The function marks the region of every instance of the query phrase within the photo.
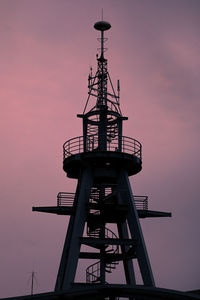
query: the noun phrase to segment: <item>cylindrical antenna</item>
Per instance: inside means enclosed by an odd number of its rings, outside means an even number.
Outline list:
[[[120,82],[121,81],[117,80],[117,84],[118,98],[118,102],[120,105]]]
[[[103,59],[104,55],[104,31],[109,30],[111,28],[111,24],[105,21],[98,21],[100,22],[96,22],[94,25],[94,28],[99,31],[101,31],[101,56]]]
[[[120,82],[121,81],[117,80],[117,89],[119,93],[120,91]]]

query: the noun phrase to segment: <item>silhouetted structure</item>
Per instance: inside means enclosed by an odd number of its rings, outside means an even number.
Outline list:
[[[35,295],[30,298],[41,299],[117,299],[121,297],[129,299],[195,299],[199,297],[186,293],[156,288],[143,236],[139,218],[156,217],[170,217],[170,213],[148,210],[148,196],[133,196],[129,180],[129,176],[135,175],[142,170],[142,146],[139,141],[122,135],[123,121],[128,119],[122,115],[120,108],[120,93],[119,80],[116,94],[107,67],[107,61],[104,56],[105,49],[104,44],[105,40],[104,33],[112,27],[108,22],[101,21],[94,24],[94,28],[101,32],[100,43],[101,41],[100,55],[97,59],[97,70],[94,75],[90,72],[88,80],[89,95],[83,113],[77,116],[83,120],[83,136],[73,138],[64,143],[63,148],[64,153],[63,162],[63,168],[69,178],[78,179],[76,193],[60,192],[57,199],[57,207],[34,207],[32,210],[63,215],[70,215],[70,219],[54,292],[45,294]],[[117,284],[110,283],[108,275],[118,266],[121,261],[123,265],[125,283]],[[79,259],[89,260],[86,270],[86,282],[75,282],[75,276]],[[137,285],[133,260],[138,262],[139,270],[144,285]],[[30,299],[26,296],[19,299]],[[91,98],[96,99],[93,103]]]

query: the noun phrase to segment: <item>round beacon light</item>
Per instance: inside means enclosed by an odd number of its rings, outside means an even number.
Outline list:
[[[100,22],[96,22],[94,25],[94,27],[96,30],[103,31],[109,30],[111,28],[111,24],[105,21],[98,21]]]

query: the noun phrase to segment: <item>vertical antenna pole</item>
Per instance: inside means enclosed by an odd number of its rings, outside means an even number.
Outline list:
[[[34,279],[34,272],[33,270],[31,277],[31,295],[33,295],[33,291]]]
[[[104,32],[102,29],[101,34],[101,58],[105,57],[104,56]]]
[[[118,102],[120,105],[120,82],[121,81],[117,80],[117,84],[118,98]]]

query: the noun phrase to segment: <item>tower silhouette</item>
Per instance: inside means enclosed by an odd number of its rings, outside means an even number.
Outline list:
[[[102,35],[97,39],[101,42],[100,54],[97,58],[97,70],[94,75],[91,68],[88,80],[88,98],[83,113],[76,116],[82,119],[83,129],[83,135],[66,141],[63,146],[63,168],[69,178],[78,179],[76,193],[64,192],[57,193],[57,206],[45,207],[33,207],[33,211],[37,211],[70,216],[69,223],[59,268],[54,292],[41,299],[118,299],[122,297],[128,299],[194,299],[188,295],[180,292],[173,293],[168,290],[155,288],[155,283],[139,219],[150,217],[170,217],[171,213],[148,210],[148,196],[137,196],[133,194],[129,180],[130,176],[135,175],[142,170],[142,146],[140,142],[132,138],[123,135],[123,122],[129,118],[123,116],[120,107],[120,86],[118,81],[116,94],[108,71],[107,60],[104,56],[106,39],[103,34],[112,27],[108,22],[101,21],[94,24],[94,28]],[[85,282],[79,282],[75,280],[79,260],[88,260],[88,265],[85,271]],[[114,276],[111,281],[109,276],[118,266],[121,262],[120,274],[123,270],[125,282],[114,283]],[[142,280],[142,284],[138,285],[134,261],[138,262],[139,270]],[[39,294],[36,298],[40,299]]]
[[[118,80],[116,94],[108,71],[107,60],[104,56],[105,49],[104,45],[105,41],[104,32],[112,28],[108,22],[101,21],[94,24],[94,28],[102,33],[99,39],[101,43],[100,55],[97,59],[97,72],[93,75],[91,69],[88,80],[89,95],[83,113],[77,116],[83,120],[83,136],[73,138],[65,142],[63,146],[63,168],[69,178],[78,179],[76,193],[60,192],[58,198],[57,207],[36,207],[32,210],[67,215],[71,215],[55,287],[55,291],[60,291],[72,288],[74,282],[79,259],[95,260],[95,262],[89,265],[86,270],[86,284],[90,286],[99,284],[108,286],[107,275],[113,271],[121,261],[123,265],[127,285],[135,286],[136,282],[134,268],[132,260],[137,260],[144,286],[155,286],[154,280],[139,220],[140,217],[170,216],[168,213],[148,211],[148,196],[133,196],[128,176],[136,175],[142,168],[142,146],[140,142],[122,134],[123,122],[129,118],[122,116],[120,108],[120,88]],[[90,247],[91,251],[81,251],[82,244]],[[91,98],[96,99],[92,103]]]

